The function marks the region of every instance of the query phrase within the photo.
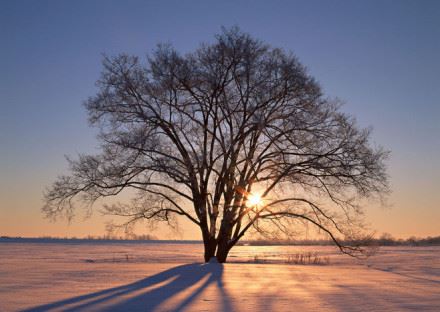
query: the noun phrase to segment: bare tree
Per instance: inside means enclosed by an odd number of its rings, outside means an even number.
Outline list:
[[[116,195],[127,189],[136,189],[138,194],[130,205],[105,206],[105,213],[127,217],[126,227],[142,219],[169,221],[178,216],[186,217],[200,228],[205,248],[204,257],[206,261],[215,255],[219,262],[224,262],[230,250],[250,228],[268,234],[290,233],[303,223],[311,224],[328,235],[344,252],[352,252],[355,248],[342,245],[341,240],[353,234],[359,212],[359,200],[386,193],[388,186],[384,162],[388,152],[371,146],[369,131],[358,127],[353,119],[340,111],[338,102],[324,97],[319,86],[293,54],[269,46],[232,27],[216,36],[214,43],[202,45],[194,52],[182,56],[169,45],[160,45],[144,66],[137,57],[125,55],[104,59],[102,76],[98,82],[99,93],[85,102],[91,124],[100,127],[101,154],[94,156],[80,155],[78,160],[70,161],[71,175],[60,177],[46,193],[43,211],[48,216],[73,216],[75,202],[92,203],[98,198]]]

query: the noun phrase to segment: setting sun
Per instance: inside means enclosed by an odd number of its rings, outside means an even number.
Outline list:
[[[252,194],[252,193],[248,195],[247,204],[248,207],[257,207],[262,205],[263,204],[263,200],[260,194]]]

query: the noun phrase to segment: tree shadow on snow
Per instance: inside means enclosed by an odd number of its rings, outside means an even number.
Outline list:
[[[170,298],[192,287],[194,288],[186,297],[176,303],[172,310],[175,311],[182,311],[198,298],[198,296],[210,285],[216,285],[220,293],[218,310],[223,311],[233,311],[230,300],[224,288],[222,280],[223,270],[223,264],[190,264],[178,266],[133,283],[100,291],[59,301],[31,308],[23,311],[29,312],[57,310],[68,311],[85,311],[89,310],[108,311],[153,311]]]

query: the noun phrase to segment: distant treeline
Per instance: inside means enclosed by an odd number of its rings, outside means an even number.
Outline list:
[[[195,240],[161,240],[151,235],[130,235],[129,237],[121,236],[106,235],[102,236],[89,236],[81,238],[71,237],[54,237],[48,236],[31,238],[21,237],[0,236],[0,242],[40,242],[69,243],[75,243],[90,242],[94,243],[105,242],[146,242],[169,243],[202,243],[201,241]],[[342,241],[346,245],[366,245],[389,246],[440,246],[440,236],[421,238],[411,237],[407,239],[397,239],[388,234],[385,234],[380,237],[362,241]],[[331,240],[321,239],[284,240],[273,240],[259,239],[257,240],[244,240],[239,242],[238,245],[265,246],[283,245],[304,246],[330,246],[335,244]]]
[[[398,239],[394,238],[389,235],[383,235],[379,238],[372,238],[367,240],[359,241],[341,241],[346,245],[366,245],[389,246],[435,246],[440,245],[440,236],[432,237],[421,238],[411,237],[407,239]],[[292,240],[270,240],[261,239],[257,240],[246,240],[239,243],[241,245],[263,246],[280,245],[307,246],[327,246],[334,245],[333,241],[325,239],[314,239]]]
[[[421,238],[411,237],[407,239],[396,239],[387,235],[384,235],[379,238],[374,240],[378,244],[384,246],[400,246],[398,245],[407,246],[421,246],[440,245],[440,236]]]
[[[140,235],[134,234],[123,236],[111,235],[95,236],[89,235],[85,237],[62,237],[44,236],[34,237],[30,239],[51,240],[95,240],[99,241],[108,240],[139,240],[137,241],[146,240],[148,241],[153,240],[157,240],[159,239],[155,236],[147,234],[142,234]],[[0,236],[0,239],[29,239],[31,238],[3,236]]]
[[[66,244],[122,244],[120,243],[139,244],[143,243],[146,244],[154,243],[165,244],[200,244],[203,242],[196,240],[170,240],[142,239],[138,239],[122,237],[88,237],[80,238],[72,237],[70,238],[66,237],[62,238],[58,237],[18,237],[0,236],[0,243],[43,243]]]

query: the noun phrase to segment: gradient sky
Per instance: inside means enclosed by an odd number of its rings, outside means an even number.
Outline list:
[[[372,228],[399,237],[440,235],[440,1],[177,1],[12,1],[0,0],[0,235],[23,236],[79,236],[104,234],[104,222],[98,213],[85,222],[80,218],[70,225],[65,222],[49,223],[40,213],[42,192],[59,174],[66,173],[67,165],[63,155],[74,155],[80,152],[93,153],[97,145],[96,130],[88,127],[86,113],[81,103],[96,92],[94,84],[100,73],[102,53],[112,55],[123,52],[144,56],[160,42],[169,42],[182,52],[194,50],[201,42],[210,41],[222,26],[238,25],[241,29],[274,46],[293,51],[321,84],[326,94],[346,101],[343,110],[357,117],[360,126],[373,126],[373,141],[392,151],[389,167],[393,192],[389,199],[389,207],[368,206],[365,211]],[[180,238],[200,238],[193,229],[186,229]],[[158,236],[170,238],[172,234],[155,231]]]

